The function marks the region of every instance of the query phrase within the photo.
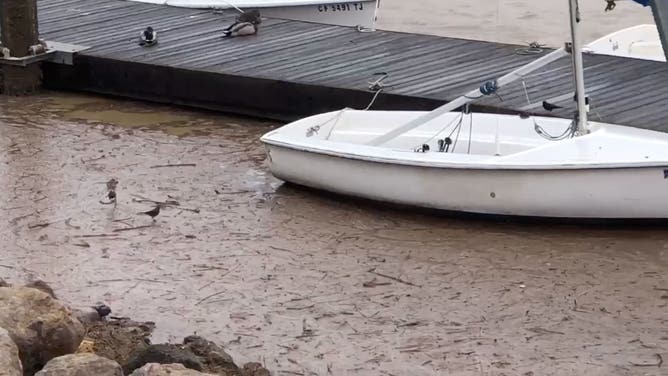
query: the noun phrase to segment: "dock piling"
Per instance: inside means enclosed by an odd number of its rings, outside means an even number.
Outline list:
[[[5,57],[22,58],[34,54],[35,50],[34,46],[39,46],[39,40],[37,10],[37,0],[0,0],[0,50],[4,51]],[[0,94],[13,95],[23,95],[36,92],[41,84],[42,74],[40,64],[36,62],[23,65],[9,64],[2,60],[4,54],[0,52]]]

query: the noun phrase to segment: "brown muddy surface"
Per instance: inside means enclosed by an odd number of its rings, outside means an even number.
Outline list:
[[[612,228],[539,224],[513,224],[422,214],[361,203],[286,186],[268,174],[259,138],[273,123],[72,94],[48,93],[32,98],[0,98],[0,178],[2,182],[0,277],[16,281],[38,277],[50,282],[60,297],[81,306],[103,300],[113,308],[115,314],[158,323],[153,342],[176,341],[194,332],[225,345],[237,362],[260,361],[277,375],[668,375],[668,358],[668,232],[660,228]],[[155,221],[135,213],[152,208],[144,199],[178,201],[180,205],[165,208]],[[119,179],[118,206],[103,205],[106,181],[112,177]]]

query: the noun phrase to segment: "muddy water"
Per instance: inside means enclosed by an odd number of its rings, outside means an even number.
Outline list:
[[[258,137],[276,124],[129,102],[49,92],[34,98],[0,98],[0,176],[4,194],[0,197],[1,229],[0,277],[16,280],[38,277],[50,282],[61,297],[80,306],[104,299],[120,315],[158,322],[156,341],[175,340],[196,332],[226,345],[238,361],[261,361],[279,375],[665,375],[665,367],[651,366],[668,357],[668,233],[662,229],[572,227],[532,224],[508,224],[426,215],[379,207],[285,186],[268,174]],[[155,223],[135,213],[152,208],[144,199],[177,201],[181,205],[165,208]],[[105,182],[112,177],[120,179],[118,206],[104,205]]]
[[[410,0],[382,0],[378,23],[379,28],[385,29],[508,43],[522,44],[535,41],[554,47],[559,47],[570,38],[568,11],[568,0]],[[632,1],[617,1],[617,7],[612,12],[605,12],[606,2],[602,0],[580,0],[579,4],[582,17],[582,41],[589,42],[617,30],[639,24],[654,24],[650,7],[645,8]]]

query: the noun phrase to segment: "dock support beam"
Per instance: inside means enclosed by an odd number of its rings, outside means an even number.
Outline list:
[[[0,48],[5,53],[9,52],[11,57],[23,57],[31,55],[30,48],[39,44],[38,37],[37,0],[0,0]],[[34,63],[26,66],[16,66],[4,64],[0,64],[0,94],[15,95],[23,95],[33,93],[40,88],[42,75],[40,63]],[[2,51],[0,51],[0,58],[4,57]]]

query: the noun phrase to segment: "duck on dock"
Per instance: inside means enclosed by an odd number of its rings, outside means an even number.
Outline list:
[[[258,26],[261,22],[261,17],[259,11],[255,10],[250,11],[242,13],[236,19],[234,23],[223,30],[223,37],[228,37],[245,36],[252,35],[256,34],[258,30]]]
[[[157,33],[153,28],[149,26],[145,30],[140,33],[140,40],[139,45],[146,47],[152,46],[156,44],[157,44],[158,40]]]

